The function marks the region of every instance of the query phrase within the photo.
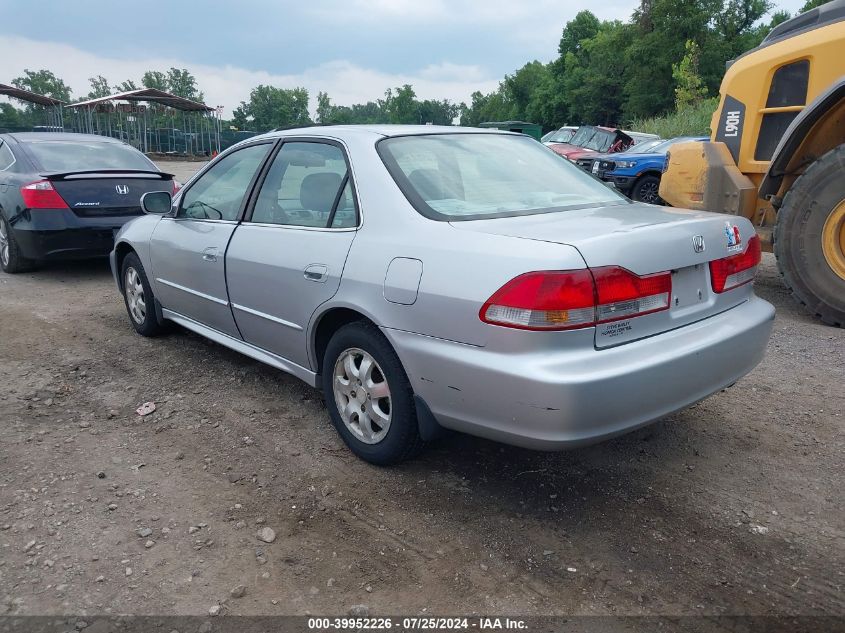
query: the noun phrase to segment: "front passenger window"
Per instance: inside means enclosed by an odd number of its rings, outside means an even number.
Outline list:
[[[241,207],[256,173],[273,144],[267,143],[245,147],[224,157],[199,178],[182,197],[182,204],[176,216],[182,218],[208,220],[237,220]]]

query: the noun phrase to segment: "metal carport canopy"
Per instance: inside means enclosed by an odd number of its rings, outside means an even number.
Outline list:
[[[130,91],[70,104],[67,107],[73,108],[84,107],[115,100],[134,101],[144,101],[158,103],[183,111],[214,111],[215,109],[204,104],[181,97],[156,89],[141,89]]]
[[[66,103],[57,99],[4,84],[0,84],[0,94],[9,97],[43,106],[61,106]]]

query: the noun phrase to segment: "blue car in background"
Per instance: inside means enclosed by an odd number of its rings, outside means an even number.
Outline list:
[[[592,174],[607,182],[613,182],[618,190],[633,200],[653,204],[662,204],[663,202],[659,195],[659,186],[667,151],[673,144],[688,141],[706,141],[709,137],[697,137],[685,136],[666,140],[646,150],[594,156],[590,165],[580,165],[585,169],[589,168]]]

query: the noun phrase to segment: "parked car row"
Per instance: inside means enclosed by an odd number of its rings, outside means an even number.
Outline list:
[[[626,152],[593,156],[576,160],[578,166],[607,182],[611,182],[618,190],[635,201],[653,204],[664,204],[659,195],[659,187],[667,152],[671,146],[677,143],[694,140],[706,140],[706,137],[694,137],[684,136],[667,140],[651,141],[635,145]]]

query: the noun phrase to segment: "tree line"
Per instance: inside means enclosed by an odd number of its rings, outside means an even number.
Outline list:
[[[316,124],[396,123],[449,125],[458,118],[463,125],[474,125],[486,121],[523,120],[541,124],[547,130],[585,123],[615,125],[691,106],[717,94],[726,62],[757,46],[771,29],[792,16],[784,10],[774,11],[771,0],[642,0],[628,22],[600,20],[590,11],[580,11],[562,30],[557,57],[547,64],[534,59],[504,78],[493,92],[472,94],[470,104],[434,99],[419,99],[411,84],[388,89],[382,98],[349,106],[334,104],[327,92],[318,92],[312,121],[309,93],[304,87],[288,88],[260,85],[252,89],[248,100],[240,103],[227,125],[242,130],[266,131],[274,128]],[[101,74],[89,79],[90,92],[78,101],[141,88],[155,88],[200,102],[204,97],[195,77],[186,69],[172,68],[166,71],[147,70],[137,84],[131,79],[113,85]],[[28,71],[11,81],[15,86],[72,103],[71,88],[49,70]],[[0,127],[31,124],[35,115],[32,107],[20,109],[6,103],[0,104]],[[801,12],[830,0],[808,0]]]

